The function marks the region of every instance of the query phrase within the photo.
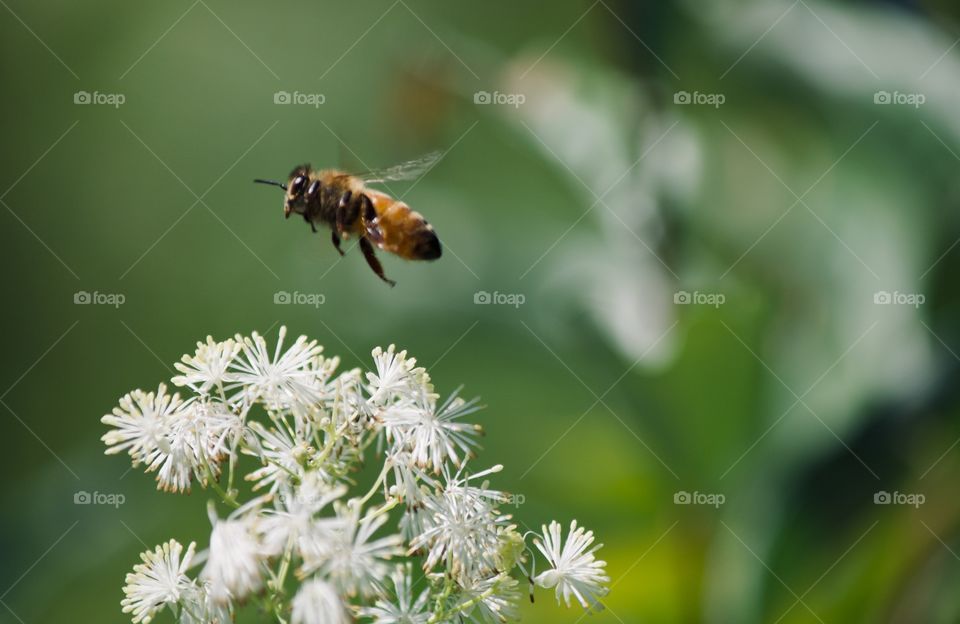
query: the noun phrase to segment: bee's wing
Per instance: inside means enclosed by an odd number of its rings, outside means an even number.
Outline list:
[[[393,181],[409,180],[417,178],[426,173],[436,165],[443,155],[443,152],[438,150],[427,154],[419,158],[402,163],[394,166],[372,171],[358,175],[364,182],[372,184]]]

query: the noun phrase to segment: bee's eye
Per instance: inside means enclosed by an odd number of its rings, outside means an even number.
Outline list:
[[[293,196],[298,196],[302,192],[307,180],[306,176],[298,175],[293,180],[290,185],[290,190]]]
[[[316,196],[319,191],[320,187],[320,180],[314,180],[309,186],[307,190],[307,196],[312,197]]]

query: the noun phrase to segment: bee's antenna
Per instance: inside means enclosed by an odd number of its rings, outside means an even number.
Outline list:
[[[254,182],[264,184],[276,186],[281,188],[286,191],[287,189],[286,185],[276,181],[260,179],[255,179]]]

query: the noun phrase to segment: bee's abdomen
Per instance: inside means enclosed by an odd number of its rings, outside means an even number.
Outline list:
[[[439,239],[431,226],[424,221],[424,227],[420,228],[413,233],[411,237],[411,248],[409,257],[417,259],[428,260],[434,260],[442,256],[442,248]]]
[[[420,213],[412,210],[402,201],[377,192],[371,192],[371,196],[384,237],[384,240],[380,247],[403,258],[415,260],[434,260],[442,255],[442,246],[433,228]]]

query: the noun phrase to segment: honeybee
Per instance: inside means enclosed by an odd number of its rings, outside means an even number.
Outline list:
[[[421,158],[388,168],[357,175],[334,169],[313,170],[309,164],[297,166],[291,173],[286,184],[271,180],[257,179],[253,182],[276,186],[285,190],[284,215],[300,214],[316,233],[318,224],[331,228],[333,244],[342,257],[341,241],[355,234],[359,239],[359,245],[370,268],[385,282],[394,287],[395,282],[385,276],[382,266],[374,251],[374,246],[406,259],[417,260],[435,260],[441,256],[442,250],[440,242],[433,228],[420,213],[414,211],[405,203],[367,185],[393,181],[412,179],[429,170],[440,158],[441,152],[433,152]]]

